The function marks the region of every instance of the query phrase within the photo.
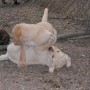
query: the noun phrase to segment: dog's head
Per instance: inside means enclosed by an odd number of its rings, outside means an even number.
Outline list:
[[[71,59],[68,55],[64,53],[58,48],[54,46],[53,46],[49,48],[50,53],[51,53],[54,64],[56,67],[56,68],[60,68],[65,65],[68,67],[72,66],[71,65]]]
[[[49,50],[51,54],[53,59],[58,59],[59,60],[61,56],[61,52],[60,49],[54,46],[50,46],[52,47],[49,47]]]
[[[53,46],[49,48],[50,53],[51,52],[53,63],[55,67],[56,68],[60,68],[66,64],[66,57],[67,55],[63,53],[60,49],[54,46]]]
[[[7,29],[8,28],[4,27],[0,30],[0,45],[5,45],[9,44],[10,40],[10,35],[8,34]]]

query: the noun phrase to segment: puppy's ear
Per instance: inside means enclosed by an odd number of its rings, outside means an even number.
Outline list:
[[[49,49],[48,50],[52,52],[54,52],[54,51],[53,47],[49,47]]]

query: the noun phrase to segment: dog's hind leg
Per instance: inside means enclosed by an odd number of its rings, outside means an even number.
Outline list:
[[[5,54],[0,56],[0,61],[4,60],[8,60],[9,58],[8,59],[8,54]]]

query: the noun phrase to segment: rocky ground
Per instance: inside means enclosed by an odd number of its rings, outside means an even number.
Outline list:
[[[53,73],[52,74],[48,73],[48,67],[40,65],[33,65],[27,66],[26,70],[25,71],[25,76],[23,76],[20,74],[20,70],[18,69],[17,65],[9,61],[1,61],[0,64],[0,90],[90,90],[90,38],[78,38],[76,39],[71,39],[63,41],[57,41],[56,45],[64,52],[68,54],[71,57],[72,61],[72,66],[69,68],[64,67],[60,69],[57,70]],[[1,28],[5,25],[7,25],[7,28],[10,35],[11,35],[11,31],[13,26],[18,23],[24,22],[25,23],[36,23],[40,21],[44,10],[38,7],[31,7],[28,3],[27,5],[21,6],[9,6],[1,7],[0,10],[0,28]],[[58,35],[65,33],[72,32],[80,32],[76,29],[74,28],[78,27],[74,25],[74,23],[73,22],[71,26],[70,24],[67,30],[67,28],[63,29],[63,28],[67,22],[60,19],[52,19],[58,16],[54,13],[49,13],[49,20],[54,26],[57,29]],[[6,51],[0,51],[0,54],[2,54],[6,53]],[[84,30],[82,29],[84,28],[80,27],[81,30]]]

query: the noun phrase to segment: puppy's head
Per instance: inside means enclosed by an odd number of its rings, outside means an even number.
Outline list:
[[[54,46],[50,46],[52,47],[49,47],[49,51],[51,52],[52,56],[52,58],[60,59],[60,55],[61,57],[60,53],[61,55],[60,51],[61,53],[60,49]]]
[[[13,43],[16,45],[21,45],[21,39],[20,41],[21,33],[21,29],[19,24],[18,24],[14,26],[12,31],[13,37]]]
[[[5,45],[9,44],[10,40],[10,36],[7,31],[7,27],[2,27],[4,28],[0,29],[0,45]]]
[[[56,67],[56,68],[60,68],[65,65],[68,67],[72,66],[71,65],[71,59],[68,55],[64,53],[58,48],[54,46],[53,46],[49,48],[50,53],[51,53],[54,64]]]
[[[64,53],[61,52],[60,49],[54,46],[53,46],[49,48],[49,50],[51,54],[53,62],[55,68],[61,68],[64,64],[65,66],[66,62],[65,58]]]

